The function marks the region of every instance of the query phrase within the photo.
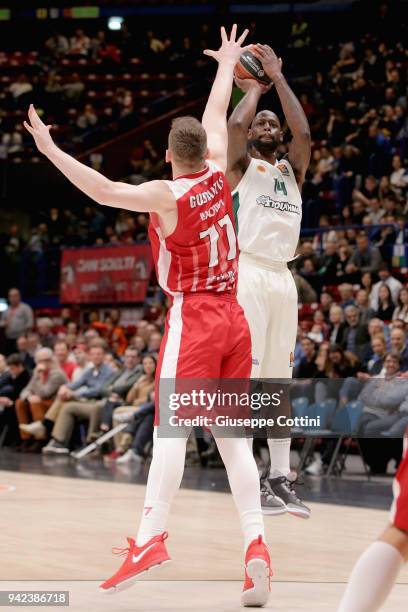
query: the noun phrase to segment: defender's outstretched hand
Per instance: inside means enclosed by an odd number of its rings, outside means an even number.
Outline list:
[[[39,151],[46,155],[49,150],[54,144],[53,140],[50,134],[51,125],[45,125],[38,115],[32,103],[29,108],[28,115],[30,122],[24,121],[24,126],[33,137]]]
[[[163,181],[153,181],[137,186],[110,180],[95,170],[82,163],[56,146],[50,135],[51,126],[43,123],[32,105],[29,106],[29,121],[24,121],[24,126],[33,137],[38,148],[68,180],[90,198],[100,204],[137,212],[149,212],[166,213],[174,204],[174,198],[171,191]]]
[[[221,37],[222,43],[220,49],[216,51],[207,49],[202,53],[213,58],[220,63],[225,61],[230,62],[235,66],[241,55],[249,46],[243,47],[241,46],[248,34],[249,30],[245,29],[241,36],[236,41],[237,29],[237,25],[234,24],[231,31],[229,40],[225,28],[221,26]]]
[[[250,49],[253,53],[261,62],[264,70],[266,74],[272,81],[278,77],[282,74],[282,59],[277,57],[277,56],[273,50],[269,45],[257,44]]]

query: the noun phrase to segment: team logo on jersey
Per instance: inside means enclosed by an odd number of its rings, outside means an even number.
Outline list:
[[[287,191],[285,183],[283,180],[281,182],[279,179],[275,178],[274,181],[274,189],[275,193],[279,193],[285,196],[287,196]]]
[[[281,164],[277,164],[276,168],[280,171],[282,175],[286,176],[290,176],[289,170],[285,164],[279,163]]]
[[[272,208],[279,211],[283,212],[287,212],[296,214],[300,214],[297,204],[292,204],[286,201],[275,200],[269,196],[261,195],[256,199],[256,203],[266,208]]]
[[[265,173],[266,172],[266,168],[261,164],[257,165],[257,170],[262,173]]]

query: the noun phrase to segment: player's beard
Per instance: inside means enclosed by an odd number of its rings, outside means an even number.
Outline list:
[[[249,148],[255,148],[260,154],[265,155],[269,155],[276,152],[279,143],[274,140],[265,141],[258,139],[253,139],[248,142]]]

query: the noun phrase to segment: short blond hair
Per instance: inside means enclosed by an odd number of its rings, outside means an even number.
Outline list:
[[[169,135],[169,148],[176,162],[182,163],[185,165],[194,165],[205,159],[207,148],[207,136],[205,130],[200,122],[196,118],[189,116],[185,116],[174,119],[172,123]]]

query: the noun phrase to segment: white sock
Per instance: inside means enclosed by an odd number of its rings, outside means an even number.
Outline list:
[[[244,548],[245,553],[250,543],[260,535],[262,535],[263,539],[265,538],[264,531],[264,526],[262,518],[262,512],[260,512],[258,508],[254,509],[245,511],[240,514],[240,522],[242,531],[244,535]]]
[[[144,509],[136,541],[137,546],[142,546],[154,536],[162,533],[165,529],[171,502],[180,485],[184,469],[187,437],[183,438],[161,438],[157,436],[157,428],[155,428],[154,437],[153,455],[147,482]]]
[[[245,552],[251,541],[261,535],[265,539],[264,524],[260,501],[260,488],[259,475],[255,460],[245,438],[221,438],[215,437],[218,448],[226,469],[231,490],[239,515],[244,538]]]
[[[154,500],[151,501],[146,498],[141,522],[136,541],[137,546],[142,546],[156,535],[160,535],[165,529],[170,508],[170,503]]]
[[[357,562],[353,570],[339,608],[337,612],[375,612],[382,606],[393,586],[404,561],[402,555],[394,546],[382,541],[376,541],[364,552]]]
[[[270,476],[272,477],[277,472],[286,476],[290,473],[290,456],[291,438],[284,438],[282,439],[268,439],[268,444],[270,456]]]

